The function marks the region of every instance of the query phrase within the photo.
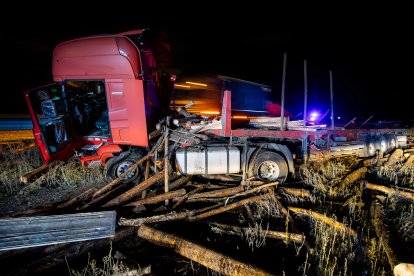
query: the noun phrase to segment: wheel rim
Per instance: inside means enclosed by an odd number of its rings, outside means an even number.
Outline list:
[[[258,174],[261,179],[272,180],[274,180],[278,178],[280,173],[280,171],[279,167],[277,163],[273,161],[263,161],[265,162],[261,163],[258,169]]]
[[[396,147],[396,143],[395,139],[391,139],[390,143],[391,149],[394,149]]]
[[[380,151],[382,152],[386,152],[387,150],[387,144],[385,140],[381,140],[380,143]]]
[[[370,156],[375,155],[376,147],[375,149],[375,144],[371,142],[368,144],[368,152]]]
[[[122,174],[126,172],[134,163],[134,162],[126,160],[121,162],[120,162],[115,171],[116,173],[116,177],[118,177]],[[124,180],[130,180],[136,177],[138,173],[138,169],[135,169],[135,170],[128,174],[124,177]]]

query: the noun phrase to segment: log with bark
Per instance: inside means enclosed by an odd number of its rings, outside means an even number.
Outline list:
[[[248,227],[242,227],[224,224],[214,222],[209,224],[213,232],[224,234],[229,234],[234,235],[245,236],[252,229]],[[260,232],[267,238],[271,238],[280,240],[289,241],[300,244],[304,242],[305,237],[301,234],[292,233],[286,232],[276,231],[261,229]]]
[[[365,186],[365,188],[372,190],[379,191],[385,193],[389,195],[396,195],[400,197],[414,201],[414,193],[404,191],[400,191],[392,188],[381,185],[374,184],[370,183],[366,183]]]
[[[24,175],[20,176],[20,182],[23,184],[27,184],[37,177],[41,174],[43,173],[47,173],[48,171],[49,170],[57,166],[60,166],[64,164],[64,162],[62,161],[52,161],[51,163],[42,165],[39,167],[29,172]]]
[[[138,230],[138,236],[151,242],[161,246],[167,247],[173,250],[177,253],[187,258],[213,270],[220,274],[229,275],[271,275],[265,271],[253,266],[236,260],[230,257],[214,251],[198,244],[165,232],[156,229],[146,225],[142,225]]]
[[[158,182],[164,180],[165,175],[164,171],[162,171],[157,174],[153,176],[131,189],[101,206],[105,208],[106,208],[118,205],[125,203],[136,196],[141,192],[147,189]]]
[[[382,207],[377,203],[371,204],[371,211],[370,209],[372,223],[373,223],[375,231],[380,241],[387,256],[388,261],[390,266],[392,270],[400,263],[414,263],[414,258],[406,248],[404,244],[398,237],[393,234],[395,230],[392,226],[391,221],[387,220],[383,211]]]
[[[231,210],[237,208],[246,204],[258,202],[262,200],[262,199],[269,198],[269,194],[267,193],[265,194],[256,196],[244,199],[216,209],[190,217],[189,220],[193,221],[207,218],[208,217],[212,216]]]
[[[326,216],[316,212],[309,210],[301,208],[293,207],[288,207],[289,210],[297,214],[300,214],[308,216],[314,219],[322,222],[334,228],[339,231],[343,231],[347,234],[355,238],[359,237],[358,236],[357,232],[346,225]]]

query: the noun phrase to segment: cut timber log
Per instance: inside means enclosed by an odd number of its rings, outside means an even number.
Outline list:
[[[162,135],[158,140],[156,144],[147,155],[138,161],[133,165],[129,168],[117,178],[96,192],[93,196],[93,198],[95,198],[105,193],[109,190],[121,184],[123,179],[123,178],[133,171],[144,162],[148,159],[153,156],[154,152],[162,145],[166,136]]]
[[[414,275],[414,264],[406,263],[401,263],[397,265],[394,268],[393,273],[394,271],[394,276],[407,276]]]
[[[36,146],[36,143],[31,143],[29,144],[24,146],[16,149],[13,152],[14,154],[27,150]]]
[[[111,198],[112,198],[116,195],[121,193],[129,188],[129,183],[122,183],[122,184],[102,195],[93,199],[93,200],[86,204],[78,208],[77,207],[77,211],[82,211],[93,208],[93,207],[100,206]]]
[[[163,222],[168,221],[179,220],[187,218],[192,212],[193,211],[185,211],[178,213],[174,211],[169,213],[165,214],[148,217],[145,217],[133,219],[128,219],[121,217],[118,222],[119,225],[126,226],[140,226],[144,224],[147,224],[157,222]]]
[[[173,208],[177,208],[179,206],[188,199],[188,197],[194,194],[196,194],[204,190],[204,187],[198,187],[193,190],[189,192],[185,195],[181,197],[177,198],[176,197],[176,202],[173,206]]]
[[[379,191],[385,193],[389,195],[391,195],[395,194],[401,197],[414,201],[414,193],[407,192],[403,191],[399,191],[392,188],[380,185],[378,185],[370,183],[366,183],[365,187],[368,189],[373,190]]]
[[[309,190],[304,189],[292,188],[284,187],[279,189],[284,192],[286,194],[291,196],[300,197],[305,197],[307,198],[311,196],[311,194]]]
[[[97,191],[97,188],[91,188],[69,200],[57,206],[58,209],[68,208],[73,206],[81,202],[86,201],[91,198],[93,194]]]
[[[149,204],[154,204],[167,200],[177,197],[183,196],[187,193],[185,189],[179,189],[179,190],[168,192],[150,197],[147,197],[143,199],[140,199],[136,201],[129,203],[123,206],[129,206],[136,207],[140,205]]]
[[[288,207],[289,210],[297,214],[302,214],[311,217],[328,225],[333,227],[339,231],[343,231],[347,234],[355,238],[359,237],[358,236],[357,232],[345,225],[333,219],[326,216],[310,210],[294,207]]]
[[[131,189],[112,200],[101,206],[106,208],[111,207],[115,205],[120,205],[126,202],[156,183],[164,179],[164,170],[153,176],[141,183],[137,186]]]
[[[399,171],[402,172],[406,171],[408,167],[409,167],[414,165],[414,155],[410,155]]]
[[[189,199],[210,198],[223,197],[224,197],[236,194],[237,193],[244,191],[244,187],[241,185],[240,184],[239,186],[228,188],[210,191],[202,193],[200,193],[189,196]]]
[[[401,149],[395,149],[392,153],[388,159],[386,163],[387,166],[393,166],[399,162],[403,156],[404,155],[404,151]]]
[[[352,184],[361,179],[364,178],[367,172],[367,168],[366,167],[362,167],[352,172],[346,176],[336,188],[335,190],[337,194],[340,191],[342,191],[347,188]]]
[[[170,184],[169,188],[170,190],[174,190],[179,188],[190,181],[192,177],[192,175],[188,175],[190,176],[186,176],[182,177],[175,181]]]
[[[377,203],[371,204],[371,216],[372,222],[374,226],[375,231],[380,241],[387,256],[388,262],[393,270],[399,263],[410,262],[414,261],[410,257],[411,255],[408,251],[403,243],[397,238],[392,234],[396,231],[391,227],[389,222],[385,220],[385,216],[381,206]]]
[[[22,176],[20,176],[20,182],[23,184],[27,184],[40,174],[43,173],[47,170],[59,165],[61,165],[65,162],[59,161],[52,161],[51,163],[47,164],[45,164],[29,172]]]
[[[233,259],[229,257],[184,239],[148,226],[144,225],[138,229],[138,236],[151,242],[161,246],[167,247],[172,249],[177,253],[187,258],[213,270],[221,274],[228,275],[270,275],[270,274],[260,269]]]
[[[97,198],[98,197],[117,186],[119,186],[122,182],[123,178],[133,171],[134,170],[152,156],[152,153],[150,153],[144,157],[133,165],[127,170],[123,173],[117,178],[112,181],[94,193],[93,198]]]
[[[270,238],[287,241],[291,241],[295,243],[302,244],[304,241],[304,236],[300,234],[290,233],[286,232],[276,231],[262,229],[258,231],[267,238]],[[242,227],[224,224],[218,223],[210,223],[210,226],[213,232],[225,234],[230,234],[244,236],[252,229],[248,227]]]
[[[239,201],[210,211],[193,216],[188,219],[192,221],[202,219],[228,211],[244,205],[247,204],[261,201],[261,200],[269,197],[268,193],[265,194],[248,198]]]

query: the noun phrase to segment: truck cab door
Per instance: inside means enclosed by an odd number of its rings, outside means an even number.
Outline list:
[[[33,131],[36,142],[40,150],[44,163],[48,163],[54,160],[60,160],[67,161],[75,152],[67,121],[67,110],[66,97],[61,85],[56,84],[52,84],[26,91],[25,94],[25,98],[33,124]]]

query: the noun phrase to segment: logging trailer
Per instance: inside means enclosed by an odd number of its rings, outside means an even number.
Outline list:
[[[241,126],[239,120],[235,128],[235,119],[232,115],[232,94],[236,95],[238,91],[222,90],[222,107],[220,119],[191,114],[184,109],[173,110],[170,106],[174,89],[175,75],[168,73],[168,48],[161,39],[147,30],[135,30],[118,34],[90,36],[63,42],[54,48],[52,69],[54,83],[26,91],[25,96],[33,124],[34,136],[45,164],[58,160],[66,161],[75,155],[85,167],[103,166],[106,180],[111,181],[115,179],[148,153],[160,135],[165,135],[169,148],[160,147],[151,156],[151,169],[154,173],[170,163],[171,170],[184,175],[197,175],[208,178],[273,181],[284,182],[289,176],[294,175],[297,165],[313,160],[353,154],[363,157],[374,156],[379,152],[384,153],[406,145],[405,129],[347,129],[338,127],[320,128],[294,125],[287,119],[284,125],[277,125],[275,118],[256,120],[254,126],[246,122]],[[129,174],[123,180],[137,182],[143,179],[144,170],[139,166]],[[169,158],[167,163],[159,153],[167,150]]]

